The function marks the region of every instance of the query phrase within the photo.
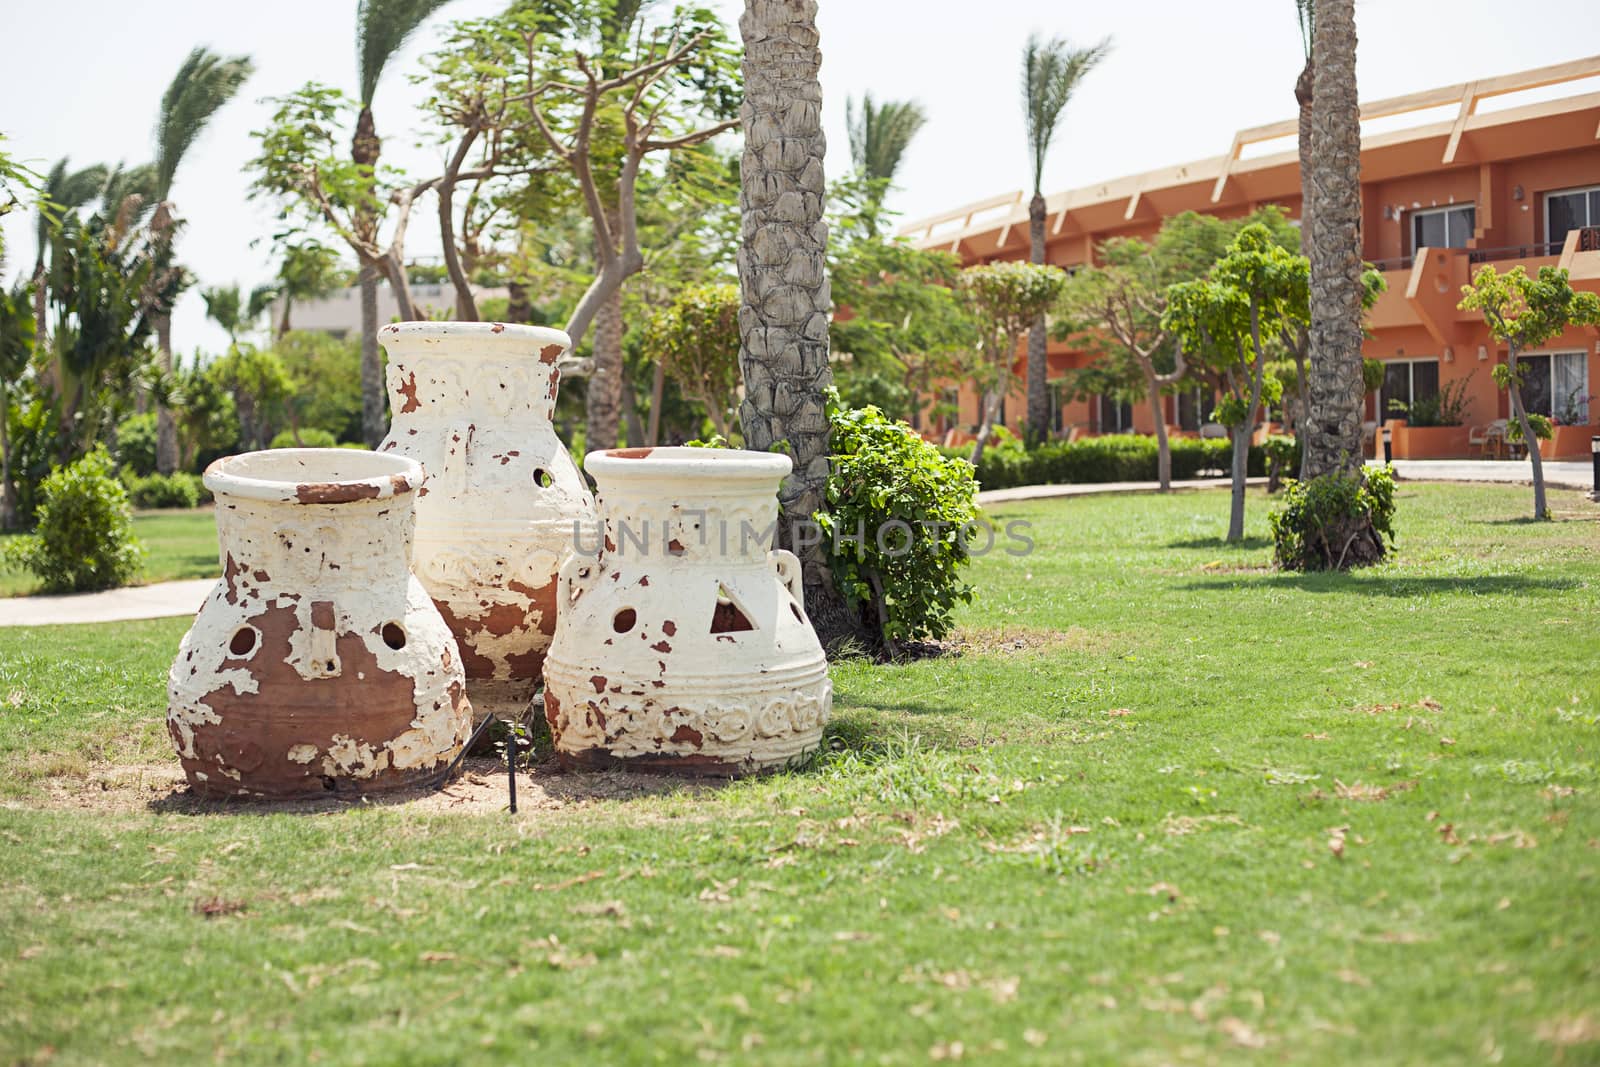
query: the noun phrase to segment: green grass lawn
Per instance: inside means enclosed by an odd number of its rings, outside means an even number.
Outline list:
[[[807,770],[710,789],[586,801],[524,813],[449,814],[376,804],[313,814],[96,798],[118,766],[173,762],[162,724],[164,673],[185,621],[0,632],[0,1059],[70,1063],[305,1062],[443,1064],[488,1062],[1033,1063],[1597,1063],[1600,1044],[1600,512],[1574,492],[1553,493],[1557,523],[1529,524],[1526,488],[1401,486],[1398,561],[1356,576],[1284,576],[1268,569],[1264,498],[1252,495],[1247,545],[1225,547],[1226,493],[1085,498],[1005,507],[996,517],[1031,520],[1038,549],[1026,559],[989,555],[974,568],[980,596],[962,615],[965,654],[892,667],[840,663],[831,753]]]
[[[187,510],[154,510],[135,513],[133,520],[134,532],[146,547],[148,555],[138,584],[220,575],[215,524],[211,506]],[[0,597],[29,595],[37,591],[39,585],[30,573],[0,566]],[[16,535],[0,535],[1,539]]]

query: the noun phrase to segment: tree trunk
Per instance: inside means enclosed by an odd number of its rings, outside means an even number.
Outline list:
[[[645,440],[644,444],[649,447],[655,447],[659,442],[661,419],[661,408],[664,396],[665,374],[664,363],[659,359],[655,362],[652,374],[651,399]]]
[[[1028,332],[1027,370],[1027,436],[1030,444],[1037,444],[1048,439],[1051,429],[1049,425],[1049,408],[1047,342],[1047,316],[1042,310],[1035,318]],[[1029,204],[1030,263],[1043,265],[1046,261],[1045,223],[1046,219],[1046,203],[1044,197],[1036,192]]]
[[[533,308],[529,299],[526,285],[517,281],[509,281],[508,286],[508,300],[507,317],[509,322],[519,324],[531,323]]]
[[[1521,396],[1521,387],[1517,379],[1518,351],[1514,344],[1509,349],[1508,364],[1513,379],[1509,391],[1513,413],[1517,420],[1530,459],[1534,496],[1534,519],[1544,520],[1549,518],[1546,491],[1542,467],[1542,458],[1538,439],[1534,432]]]
[[[629,446],[637,447],[644,442],[645,434],[637,409],[635,392],[631,383],[625,382],[621,392],[621,405],[626,431],[626,441]]]
[[[278,323],[275,340],[281,340],[292,328],[291,321],[292,305],[293,301],[291,296],[286,292],[283,297],[284,302],[282,315]]]
[[[1245,512],[1245,497],[1250,439],[1253,431],[1253,418],[1247,418],[1245,423],[1231,429],[1232,438],[1231,477],[1231,504],[1229,528],[1226,541],[1237,542],[1243,539]]]
[[[867,641],[867,632],[834,583],[825,544],[794,536],[825,505],[830,453],[825,393],[832,382],[828,331],[831,301],[826,272],[825,178],[816,0],[746,0],[741,21],[745,97],[740,111],[744,140],[741,170],[742,245],[739,249],[741,368],[746,395],[739,411],[747,449],[765,452],[781,442],[793,461],[793,470],[780,489],[780,544],[801,557],[806,610],[824,646],[834,650],[849,640]]]
[[[1160,491],[1167,492],[1171,490],[1171,458],[1170,443],[1168,438],[1159,384],[1152,367],[1145,369],[1148,396],[1153,415],[1156,439],[1158,448],[1158,479]]]
[[[158,430],[156,455],[158,472],[164,475],[172,474],[178,467],[178,443],[175,417],[169,406],[163,402],[158,402],[156,409]],[[160,368],[164,375],[170,375],[173,370],[170,313],[164,313],[156,320],[155,327],[158,340]]]
[[[586,446],[589,450],[616,448],[623,387],[623,331],[621,289],[612,292],[600,307],[595,319],[595,329],[592,349],[593,369],[587,384],[586,401],[587,426]]]
[[[1360,228],[1360,134],[1356,74],[1356,37],[1352,0],[1316,0],[1314,27],[1314,58],[1311,167],[1312,235],[1310,263],[1310,364],[1306,402],[1304,475],[1313,477],[1332,472],[1355,473],[1362,464],[1362,256]]]
[[[360,288],[361,338],[362,436],[368,448],[377,448],[385,435],[385,386],[382,358],[377,341],[377,298],[379,274],[376,264],[363,262],[359,271],[358,282]]]
[[[981,460],[989,437],[993,430],[994,424],[998,417],[999,401],[1003,393],[1002,387],[984,392],[977,438],[970,461],[975,468]]]
[[[8,431],[10,398],[6,382],[0,382],[0,530],[10,530],[16,525],[15,494],[11,471],[11,451]]]

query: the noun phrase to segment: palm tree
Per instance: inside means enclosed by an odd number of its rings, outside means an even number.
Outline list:
[[[1314,71],[1309,177],[1316,194],[1311,215],[1310,264],[1310,341],[1303,477],[1356,472],[1362,463],[1361,423],[1364,388],[1362,365],[1363,282],[1360,225],[1360,130],[1356,72],[1356,35],[1352,0],[1315,0],[1312,63]]]
[[[835,585],[823,544],[796,538],[797,528],[825,506],[829,461],[829,428],[825,394],[831,383],[828,328],[831,301],[826,273],[825,181],[816,0],[746,0],[740,23],[745,91],[741,115],[744,138],[741,172],[742,245],[737,256],[740,279],[740,364],[746,393],[739,412],[747,449],[767,451],[780,442],[794,463],[780,491],[781,514],[779,542],[801,556],[806,610],[826,648],[863,634]]]
[[[883,196],[898,169],[910,142],[926,123],[926,114],[917,101],[887,101],[876,105],[870,93],[865,93],[858,113],[854,98],[846,98],[847,123],[852,164],[857,172],[874,184],[868,190],[869,209],[866,221],[869,232],[875,234]]]
[[[1030,263],[1043,265],[1046,261],[1045,228],[1046,203],[1042,191],[1043,170],[1053,138],[1059,128],[1062,112],[1083,79],[1108,53],[1112,44],[1109,37],[1087,48],[1074,48],[1061,36],[1045,41],[1033,33],[1025,44],[1022,73],[1022,92],[1031,169],[1033,194],[1029,206]],[[1046,436],[1049,417],[1046,316],[1041,310],[1028,332],[1027,381],[1027,420],[1029,437],[1036,441]]]
[[[162,98],[156,129],[155,188],[155,208],[149,225],[157,241],[158,255],[170,265],[178,225],[171,194],[180,164],[216,112],[229,102],[255,69],[249,56],[222,57],[202,46],[193,49],[181,65]],[[176,469],[178,458],[177,426],[169,406],[158,403],[157,467],[165,475]],[[171,312],[162,312],[155,323],[162,372],[170,374],[172,367]]]
[[[32,285],[33,293],[34,335],[42,345],[47,333],[47,303],[48,257],[53,246],[52,231],[54,223],[62,213],[73,211],[99,196],[105,187],[109,172],[103,164],[97,164],[74,171],[68,171],[69,159],[63,156],[50,170],[41,188],[36,210],[36,231],[37,253]]]
[[[1312,204],[1314,188],[1308,179],[1312,168],[1312,116],[1314,69],[1313,58],[1314,0],[1294,0],[1303,48],[1304,64],[1294,88],[1298,111],[1298,159],[1302,190],[1302,200],[1300,212],[1300,249],[1303,256],[1310,257]],[[1300,404],[1305,405],[1309,390],[1305,365],[1309,342],[1307,330],[1302,329],[1293,353]],[[1300,477],[1305,478],[1306,453],[1302,448]],[[1297,418],[1296,427],[1303,420]]]
[[[381,140],[377,134],[373,109],[376,90],[385,66],[426,19],[449,0],[360,0],[357,7],[356,36],[361,107],[351,145],[352,161],[369,176],[374,175],[381,152]],[[369,447],[377,447],[385,433],[384,416],[385,391],[377,337],[377,292],[380,270],[376,263],[363,260],[358,274],[361,314],[361,370],[363,405],[362,425],[364,438]],[[380,206],[371,200],[356,214],[355,227],[366,235],[376,232],[380,219]]]
[[[343,283],[344,274],[339,268],[337,251],[313,241],[286,247],[276,281],[272,286],[272,299],[282,299],[282,313],[272,327],[274,338],[280,338],[290,330],[293,305],[297,301],[318,299],[338,289]]]

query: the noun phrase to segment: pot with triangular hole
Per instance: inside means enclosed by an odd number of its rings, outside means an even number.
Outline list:
[[[598,481],[599,543],[578,545],[561,567],[556,634],[545,664],[545,711],[558,757],[566,767],[597,768],[618,765],[684,774],[733,776],[788,766],[818,748],[833,696],[825,655],[804,609],[799,561],[788,551],[770,549],[778,518],[777,489],[792,466],[786,455],[705,448],[638,448],[591,452],[584,467]]]

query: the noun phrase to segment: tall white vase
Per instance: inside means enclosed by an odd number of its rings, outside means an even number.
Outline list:
[[[831,706],[831,685],[822,648],[804,612],[799,562],[790,552],[769,550],[777,515],[777,487],[792,465],[785,455],[688,447],[590,452],[585,469],[597,479],[603,533],[597,545],[581,546],[563,565],[556,635],[545,664],[545,710],[559,759],[570,767],[598,767],[616,764],[687,774],[738,775],[784,766],[817,749]]]
[[[562,555],[573,543],[574,522],[591,527],[595,514],[588,489],[552,424],[559,379],[557,361],[571,345],[565,333],[538,327],[492,323],[408,322],[383,326],[378,335],[387,352],[392,424],[379,451],[404,454],[420,461],[427,476],[417,500],[416,572],[460,643],[469,694],[478,713],[521,718],[535,692],[555,626],[556,574]]]
[[[168,728],[192,788],[201,795],[282,798],[338,792],[371,792],[411,785],[435,777],[459,751],[470,731],[471,711],[455,641],[428,596],[409,571],[414,497],[423,475],[414,460],[343,449],[283,449],[224,458],[207,469],[204,482],[212,491],[224,573],[184,638],[169,674]]]

